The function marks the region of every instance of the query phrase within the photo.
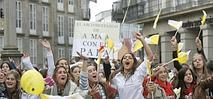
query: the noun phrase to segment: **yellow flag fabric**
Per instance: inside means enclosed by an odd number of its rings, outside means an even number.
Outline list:
[[[98,57],[96,61],[97,66],[99,66],[101,61],[102,53],[100,51],[98,54]]]
[[[112,50],[114,46],[114,44],[113,40],[109,38],[108,40],[107,38],[107,47]]]
[[[151,42],[148,44],[154,44],[158,45],[159,39],[159,35],[154,35],[150,37]]]
[[[180,21],[168,20],[168,24],[173,27],[177,29],[178,30],[181,26],[182,28],[182,23],[184,22]]]
[[[189,56],[189,55],[191,51],[187,51],[189,52],[182,52],[178,53],[178,58],[175,58],[175,60],[177,60],[180,64],[187,63]]]
[[[147,69],[147,73],[150,75],[148,76],[152,76],[151,63],[147,58],[146,62],[148,63],[146,63]]]
[[[178,43],[178,52],[180,52],[181,51],[183,47],[183,43]]]
[[[27,93],[37,95],[41,94],[43,92],[45,85],[44,87],[45,83],[43,77],[40,73],[33,69],[34,70],[29,70],[24,73],[21,78],[20,85],[23,90]]]
[[[203,10],[202,9],[203,14],[201,22],[202,26],[203,25],[205,24],[207,15],[205,11]]]
[[[55,96],[44,94],[42,94],[40,95],[41,99],[84,99],[79,93],[75,93],[75,94],[68,96]]]
[[[143,47],[143,45],[140,40],[136,40],[134,44],[133,51],[134,52],[135,52]]]
[[[154,22],[153,29],[156,29],[157,23],[158,22],[161,11],[161,8]]]

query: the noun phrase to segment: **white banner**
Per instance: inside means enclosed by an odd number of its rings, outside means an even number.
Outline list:
[[[98,49],[100,46],[101,45],[105,45],[106,39],[107,38],[109,38],[113,40],[115,48],[117,47],[115,46],[119,46],[119,36],[120,24],[116,23],[106,23],[98,22],[80,21],[76,21],[75,24],[74,33],[73,50],[72,56],[78,56],[76,52],[78,51],[79,52],[88,57],[93,58],[97,58],[98,54]],[[104,55],[106,55],[106,51],[105,50]],[[110,54],[109,52],[111,51],[108,51],[109,55]]]

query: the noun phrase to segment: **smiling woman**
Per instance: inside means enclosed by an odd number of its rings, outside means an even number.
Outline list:
[[[137,65],[138,63],[133,53],[128,53],[124,54],[121,60],[121,67],[120,71],[116,72],[113,74],[111,76],[112,79],[111,80],[112,84],[117,88],[119,94],[119,98],[122,99],[144,99],[144,96],[140,93],[143,92],[143,87],[141,83],[146,75],[147,67],[146,69],[146,60],[148,59],[144,59],[145,61],[143,62],[138,66]],[[150,62],[152,59],[152,55],[153,55],[151,50],[140,33],[136,33],[135,37],[139,40],[140,40],[144,47],[146,53],[148,57],[147,57]]]
[[[18,72],[14,70],[12,70],[8,72],[6,76],[5,84],[6,90],[5,89],[5,94],[8,99],[20,99],[20,96],[21,92],[19,88],[19,86],[20,76]]]

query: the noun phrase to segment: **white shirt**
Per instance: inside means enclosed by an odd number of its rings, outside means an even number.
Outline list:
[[[120,72],[117,74],[116,75],[112,80],[112,84],[117,88],[119,94],[119,98],[122,99],[144,99],[144,96],[142,95],[143,91],[142,83],[147,73],[146,64],[146,60],[144,60],[144,62],[140,64],[140,65],[136,70],[133,75],[128,78],[125,78],[123,74]]]

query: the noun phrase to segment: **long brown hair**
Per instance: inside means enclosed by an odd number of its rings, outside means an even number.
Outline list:
[[[55,68],[53,74],[52,79],[53,77],[53,79],[56,83],[57,84],[56,74],[59,69],[61,68],[65,69],[67,75],[67,79],[66,84],[68,82],[70,78],[70,74],[66,71],[66,68],[62,66],[59,66]]]
[[[134,74],[134,73],[136,70],[138,66],[138,62],[136,58],[133,53],[127,53],[125,54],[124,54],[120,62],[121,64],[120,63],[120,68],[114,72],[110,75],[109,80],[110,81],[114,78],[117,73],[122,72],[120,73],[124,74],[124,67],[122,63],[123,60],[125,55],[128,54],[130,54],[133,58],[134,62],[133,63],[132,71],[131,69],[129,77]]]
[[[12,70],[10,71],[6,74],[6,78],[7,78],[7,76],[12,75],[15,77],[15,80],[16,80],[16,86],[15,86],[16,88],[15,88],[14,92],[11,93],[9,93],[9,91],[8,91],[9,89],[7,89],[7,87],[6,87],[7,93],[6,94],[9,99],[20,99],[20,94],[21,94],[20,87],[19,85],[20,85],[19,83],[20,83],[20,74],[16,70]],[[5,86],[6,86],[6,85]]]

